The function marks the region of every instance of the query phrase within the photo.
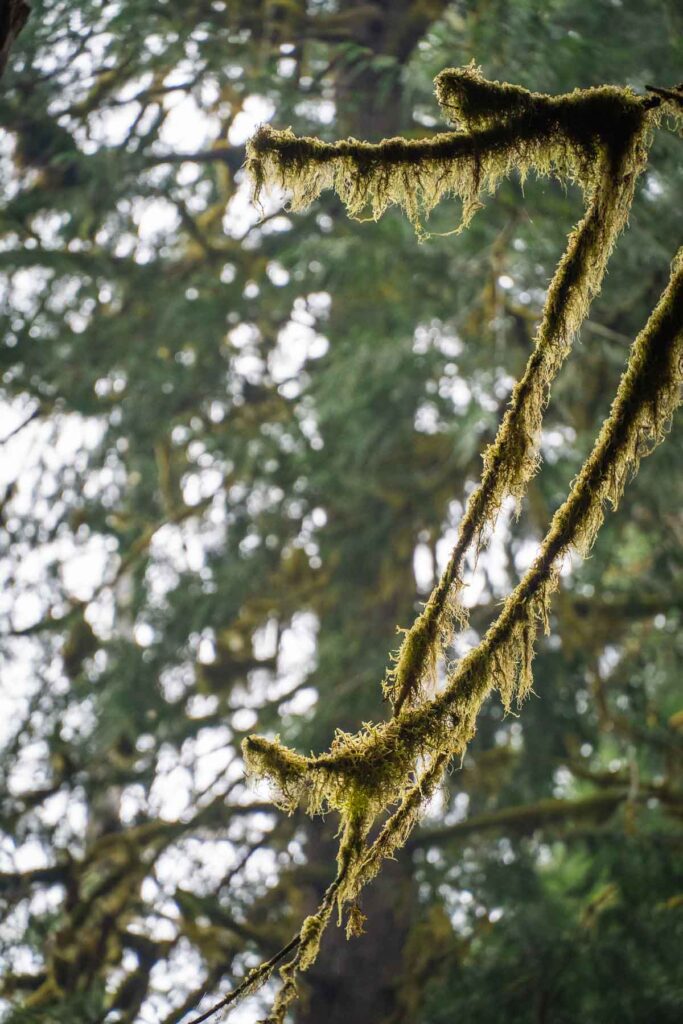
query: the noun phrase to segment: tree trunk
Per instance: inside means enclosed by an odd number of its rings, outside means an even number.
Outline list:
[[[364,935],[346,940],[345,926],[328,928],[317,963],[302,979],[302,998],[294,1008],[296,1024],[412,1024],[416,1020],[414,1000],[406,999],[403,981],[407,943],[419,913],[418,894],[410,857],[405,851],[396,861],[386,863],[377,879],[363,892],[361,909],[367,918]],[[446,6],[443,0],[418,5],[412,0],[383,0],[371,6],[358,0],[347,0],[342,9],[355,21],[361,18],[361,8],[368,12],[358,25],[356,37],[365,52],[344,62],[334,74],[339,133],[376,141],[400,133],[410,122],[410,110],[404,94],[403,69],[416,42]],[[319,819],[310,825],[307,852],[311,863],[326,866],[331,880],[337,844],[332,835],[323,836]],[[392,625],[410,620],[414,613],[410,591],[412,558],[407,559],[403,579],[408,585],[395,594],[383,613]],[[311,912],[322,896],[322,890],[310,894]]]
[[[415,1018],[412,1006],[406,1004],[402,985],[406,944],[418,914],[417,887],[413,876],[411,858],[405,852],[395,860],[386,863],[377,879],[366,888],[362,896],[361,909],[367,918],[364,935],[346,940],[344,920],[340,928],[332,924],[326,932],[318,961],[302,978],[302,997],[295,1007],[296,1024],[413,1024]],[[332,874],[336,845],[331,835],[322,836],[318,820],[311,829],[309,857],[319,864],[326,863]]]

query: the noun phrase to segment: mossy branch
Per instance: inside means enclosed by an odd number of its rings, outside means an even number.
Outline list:
[[[531,663],[539,623],[548,631],[549,602],[563,561],[572,550],[586,556],[604,519],[606,502],[616,507],[628,479],[636,473],[640,460],[662,440],[679,401],[683,374],[683,249],[674,262],[670,283],[634,344],[609,415],[564,504],[557,510],[535,561],[505,603],[500,614],[477,648],[464,657],[440,694],[418,707],[406,707],[388,723],[367,726],[355,735],[338,733],[328,754],[305,758],[267,740],[250,736],[244,743],[245,762],[252,773],[269,778],[279,789],[279,802],[289,810],[306,794],[311,812],[334,807],[347,823],[362,817],[365,836],[374,817],[393,804],[399,804],[370,847],[364,850],[359,838],[348,877],[336,896],[340,902],[352,902],[388,856],[405,842],[425,801],[440,783],[450,759],[464,750],[475,729],[476,716],[493,688],[501,693],[506,709],[529,692],[532,684]],[[420,763],[423,767],[416,782],[411,781]]]
[[[404,764],[414,766],[417,757],[444,749],[438,735],[442,728],[452,754],[461,750],[482,700],[495,685],[509,708],[515,696],[523,698],[531,687],[529,641],[533,641],[539,622],[547,628],[548,604],[564,559],[572,549],[586,556],[602,523],[606,502],[616,507],[628,478],[636,472],[640,461],[662,439],[678,402],[683,362],[683,250],[675,257],[670,282],[633,347],[610,413],[565,502],[555,514],[535,561],[506,601],[501,612],[477,648],[464,657],[441,694],[415,708],[406,708],[390,721],[378,726],[366,725],[359,734],[338,733],[328,754],[307,758],[286,749],[277,742],[255,737],[245,739],[245,755],[258,774],[266,774],[278,782],[282,807],[292,810],[306,787],[311,786],[311,810],[318,811],[327,806],[368,809],[376,793],[382,807],[405,782]]]
[[[422,221],[443,195],[454,194],[463,199],[463,228],[480,204],[480,196],[516,168],[523,178],[530,170],[577,181],[586,195],[587,211],[573,232],[550,286],[534,349],[492,446],[485,452],[482,482],[468,503],[452,558],[424,611],[407,634],[385,685],[394,701],[394,718],[380,725],[366,724],[356,735],[338,732],[328,753],[306,758],[274,741],[249,736],[242,745],[248,771],[272,780],[278,803],[290,813],[305,796],[310,814],[334,808],[343,819],[337,874],[317,913],[303,923],[293,959],[281,969],[283,984],[271,1020],[281,1022],[296,992],[296,975],[314,961],[333,906],[352,905],[385,860],[404,844],[454,755],[462,753],[473,734],[480,706],[494,688],[500,692],[506,709],[526,695],[532,684],[531,665],[539,623],[548,631],[549,601],[568,552],[587,553],[603,520],[606,501],[616,507],[628,477],[637,471],[640,458],[662,439],[679,398],[683,357],[683,252],[676,256],[669,285],[633,347],[610,413],[563,506],[556,513],[535,560],[476,649],[463,658],[440,693],[428,700],[422,687],[461,613],[457,600],[465,552],[481,544],[506,495],[520,499],[538,463],[538,437],[550,387],[599,288],[612,247],[627,218],[638,174],[644,165],[652,126],[657,124],[663,102],[657,97],[639,98],[629,90],[604,87],[551,97],[485,80],[476,67],[444,71],[437,80],[437,95],[443,109],[463,129],[423,141],[392,139],[374,146],[351,139],[333,145],[262,127],[248,146],[248,165],[257,201],[265,185],[275,183],[291,191],[293,210],[305,207],[325,188],[335,188],[353,217],[366,212],[377,218],[393,203],[402,207],[420,234]],[[374,840],[367,845],[372,822],[393,809]]]
[[[512,496],[518,505],[528,483],[539,466],[538,448],[543,416],[553,382],[571,348],[575,336],[601,286],[606,266],[617,236],[624,227],[633,198],[637,177],[646,162],[645,127],[641,121],[631,136],[623,141],[619,154],[611,150],[609,158],[601,158],[601,178],[592,193],[586,213],[569,237],[568,246],[551,281],[532,353],[522,376],[516,385],[494,442],[483,454],[484,466],[480,484],[470,497],[449,563],[422,613],[404,638],[395,666],[388,675],[386,688],[398,712],[406,701],[420,700],[422,685],[436,659],[435,647],[439,634],[444,649],[451,643],[454,623],[463,622],[467,615],[458,599],[466,553],[473,547],[479,549],[487,531],[492,529],[505,498]]]
[[[647,104],[628,90],[604,87],[553,97],[484,79],[476,66],[443,71],[436,80],[437,97],[446,114],[465,130],[418,143],[396,138],[374,146],[352,140],[329,144],[262,127],[248,146],[248,164],[257,200],[264,183],[275,180],[292,191],[292,208],[304,207],[325,187],[335,187],[354,216],[369,204],[376,217],[393,201],[402,205],[419,231],[420,217],[445,193],[453,191],[464,199],[463,226],[479,203],[479,195],[516,166],[524,176],[529,169],[576,178],[585,189],[587,212],[569,237],[567,248],[550,285],[534,348],[493,444],[485,452],[481,484],[470,498],[449,564],[423,611],[405,636],[384,682],[397,714],[406,702],[420,702],[426,685],[435,680],[439,655],[450,646],[455,625],[465,625],[466,613],[458,598],[466,553],[479,547],[494,524],[504,500],[512,495],[518,503],[538,465],[538,448],[543,414],[553,381],[570,350],[572,341],[601,285],[606,265],[617,237],[626,223],[638,175],[645,164],[651,127],[657,115],[649,113]]]
[[[477,68],[447,69],[437,79],[437,96],[443,108],[467,129],[438,134],[426,140],[389,139],[375,145],[352,139],[329,143],[262,125],[248,144],[246,167],[254,186],[254,200],[259,202],[264,187],[280,186],[291,194],[290,209],[303,210],[326,189],[335,189],[352,217],[378,218],[392,205],[399,205],[422,238],[426,236],[422,223],[443,196],[459,196],[463,204],[461,231],[481,205],[481,194],[494,191],[500,181],[516,169],[523,179],[530,171],[577,182],[589,193],[601,178],[601,156],[617,158],[623,146],[648,116],[647,103],[628,89],[606,86],[553,97],[485,80]]]

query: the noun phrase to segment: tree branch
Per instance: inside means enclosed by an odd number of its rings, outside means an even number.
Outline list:
[[[223,162],[234,174],[242,167],[246,154],[245,146],[217,146],[207,149],[198,151],[194,153],[173,153],[151,156],[146,162],[147,166],[157,166],[167,164],[176,164],[188,162],[200,163]]]
[[[570,819],[606,818],[622,803],[627,799],[628,789],[619,787],[606,790],[573,800],[555,799],[544,799],[532,804],[524,804],[483,813],[443,828],[424,830],[410,839],[406,845],[409,850],[456,841],[472,834],[502,829],[508,829],[520,835],[529,835],[538,829]]]
[[[298,932],[294,937],[269,960],[261,964],[248,973],[242,982],[225,997],[200,1016],[193,1019],[189,1024],[201,1024],[220,1011],[235,1003],[241,998],[264,983],[278,964],[290,953],[297,949],[300,944],[300,936]]]

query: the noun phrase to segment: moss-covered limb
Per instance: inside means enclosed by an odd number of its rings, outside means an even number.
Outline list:
[[[356,902],[356,898],[364,886],[377,872],[382,863],[407,837],[416,821],[425,802],[434,792],[442,778],[448,762],[446,755],[440,753],[422,773],[416,782],[405,795],[398,810],[391,816],[373,844],[367,850],[365,844],[371,820],[364,812],[352,814],[345,820],[338,856],[338,870],[334,881],[328,888],[315,914],[305,918],[299,933],[299,942],[293,957],[280,970],[282,984],[266,1024],[284,1024],[287,1010],[298,995],[297,981],[299,973],[308,970],[317,959],[323,934],[331,920],[333,908],[337,905],[340,925],[344,908],[350,905],[347,927],[347,938],[362,932],[363,916]]]
[[[443,196],[456,195],[463,201],[462,229],[481,205],[480,194],[494,190],[499,182],[516,168],[523,177],[531,171],[576,180],[588,191],[598,183],[600,152],[618,150],[648,115],[646,103],[629,90],[609,87],[576,91],[565,96],[551,97],[489,82],[468,68],[445,73],[436,80],[444,103],[454,102],[471,131],[442,133],[425,140],[389,139],[375,145],[351,139],[330,143],[261,125],[248,145],[246,167],[254,185],[254,197],[257,202],[264,187],[276,184],[291,193],[291,209],[305,209],[324,189],[335,189],[353,218],[368,215],[377,220],[392,204],[402,208],[420,235],[422,221]],[[457,101],[452,86],[458,72],[460,87]],[[498,105],[492,104],[492,97],[499,97]]]
[[[378,144],[370,144],[351,139],[330,144],[308,137],[297,138],[290,130],[279,131],[262,125],[248,145],[246,167],[254,185],[254,200],[259,203],[263,187],[279,186],[290,193],[290,208],[295,211],[304,209],[326,189],[335,189],[351,217],[359,219],[368,216],[377,220],[393,204],[404,210],[420,237],[425,237],[422,221],[443,196],[451,194],[463,199],[463,227],[480,205],[479,191],[487,185],[493,190],[497,181],[514,168],[516,161],[510,155],[519,141],[512,130],[471,137],[452,132],[435,135],[428,140],[390,139]],[[529,131],[525,147],[530,150],[541,141]],[[570,168],[563,159],[560,172],[578,174],[578,168]],[[484,155],[489,157],[484,175],[479,173]],[[494,162],[499,170],[493,172]]]
[[[461,663],[442,694],[421,708],[405,711],[385,727],[387,735],[393,726],[401,745],[410,746],[411,736],[420,737],[416,724],[422,715],[430,716],[429,745],[413,748],[413,764],[422,756],[428,764],[416,784],[404,775],[401,804],[385,823],[378,837],[359,859],[344,896],[354,901],[362,887],[377,873],[383,860],[406,842],[419,817],[421,807],[439,783],[451,756],[464,748],[485,697],[496,686],[508,707],[514,695],[521,699],[531,686],[531,662],[538,620],[547,624],[548,602],[564,555],[573,549],[586,555],[604,518],[605,501],[616,507],[627,481],[637,470],[640,460],[661,440],[680,401],[683,381],[683,248],[675,259],[669,284],[634,345],[609,415],[564,504],[557,511],[536,560],[505,604],[503,611],[479,645]],[[367,738],[376,748],[380,729],[375,729]],[[443,730],[445,723],[453,723],[452,731]],[[405,748],[399,761],[406,760]]]
[[[533,564],[507,600],[501,614],[470,658],[466,659],[445,692],[438,699],[449,703],[454,686],[469,661],[473,664],[488,650],[491,655],[500,655],[507,638],[518,628],[535,630],[536,620],[547,621],[547,600],[563,558],[572,549],[586,556],[603,521],[606,501],[616,508],[628,479],[637,472],[640,459],[661,441],[680,399],[683,365],[683,249],[675,257],[669,284],[632,348],[628,364],[620,382],[610,413],[566,500],[554,515],[549,531]],[[528,688],[530,681],[522,680],[522,690]]]
[[[231,1008],[256,991],[272,976],[278,966],[282,985],[274,1001],[272,1013],[263,1024],[284,1024],[288,1008],[298,995],[298,975],[311,967],[317,958],[322,937],[336,906],[341,910],[342,900],[341,896],[356,859],[364,846],[369,823],[363,814],[348,815],[344,824],[338,855],[338,870],[335,878],[328,887],[315,913],[305,918],[297,934],[269,960],[252,969],[235,989],[203,1014],[189,1024],[201,1024],[221,1010]],[[291,959],[281,964],[292,953]]]
[[[445,195],[458,196],[463,202],[462,227],[466,225],[481,204],[479,196],[483,190],[493,191],[501,179],[518,167],[522,172],[556,173],[562,177],[590,183],[589,165],[596,152],[579,154],[562,144],[544,146],[543,126],[533,123],[526,126],[521,136],[517,125],[509,125],[468,135],[456,132],[438,134],[427,140],[390,139],[376,145],[348,139],[331,144],[307,137],[297,138],[290,130],[280,131],[262,125],[248,145],[246,167],[254,185],[254,200],[258,202],[264,187],[278,186],[291,193],[290,208],[294,211],[303,210],[326,189],[334,189],[353,218],[371,217],[378,220],[391,205],[397,205],[404,211],[420,236],[426,237],[421,222]]]
[[[293,209],[307,205],[325,187],[335,187],[353,216],[369,206],[378,217],[390,202],[398,202],[416,224],[444,192],[453,191],[464,199],[464,222],[475,208],[483,186],[491,187],[516,165],[523,175],[532,167],[541,172],[555,171],[578,178],[588,195],[588,211],[569,237],[568,247],[551,282],[534,349],[493,444],[485,453],[481,485],[470,499],[449,564],[425,608],[405,636],[384,684],[398,714],[406,701],[420,701],[426,682],[433,679],[440,651],[450,645],[455,622],[464,622],[465,614],[458,597],[465,555],[492,527],[504,499],[511,494],[519,501],[538,464],[538,438],[550,387],[599,288],[612,247],[627,218],[638,174],[645,162],[649,124],[653,120],[642,100],[628,90],[606,87],[552,97],[485,80],[476,67],[445,70],[437,79],[437,94],[442,105],[453,111],[471,134],[453,133],[418,142],[392,138],[376,146],[351,140],[329,144],[262,127],[250,143],[248,164],[257,198],[264,183],[275,180],[292,191]]]
[[[339,810],[345,820],[358,819],[370,823],[383,808],[401,798],[402,791],[415,766],[416,751],[438,754],[446,742],[455,747],[457,734],[462,736],[462,750],[470,736],[470,722],[464,718],[461,722],[454,714],[441,715],[430,704],[422,708],[409,708],[389,722],[374,726],[367,723],[358,734],[337,733],[328,753],[306,758],[273,741],[254,736],[247,737],[242,744],[247,771],[255,776],[268,778],[273,785],[275,801],[290,813],[304,798],[310,814],[319,813],[329,807]]]
[[[335,905],[339,910],[340,924],[343,905],[347,900],[346,893],[357,861],[364,846],[370,822],[363,813],[349,814],[344,824],[339,847],[337,875],[326,891],[316,912],[305,919],[298,934],[298,941],[293,957],[280,970],[282,985],[274,1001],[271,1015],[264,1024],[285,1024],[287,1009],[298,996],[298,975],[312,967],[317,958],[323,935],[331,919]]]
[[[407,707],[391,721],[377,726],[366,726],[358,735],[338,734],[328,754],[306,759],[276,744],[253,737],[245,740],[245,758],[250,769],[269,778],[283,791],[292,786],[296,775],[296,799],[306,792],[311,812],[327,806],[337,809],[347,819],[361,810],[369,819],[410,791],[410,778],[420,757],[429,765],[462,751],[473,733],[479,708],[492,689],[498,688],[508,708],[515,696],[520,700],[532,686],[531,663],[538,622],[547,623],[549,601],[563,559],[572,548],[585,556],[602,522],[606,500],[616,506],[628,478],[637,470],[639,460],[660,440],[679,401],[683,355],[683,252],[675,260],[670,283],[633,347],[608,418],[565,503],[557,511],[537,557],[478,646],[462,660],[441,694],[417,707]]]
[[[467,132],[491,128],[503,122],[536,121],[543,124],[547,136],[562,135],[572,147],[588,153],[598,140],[607,146],[618,145],[631,120],[642,115],[643,107],[648,105],[646,99],[635,94],[631,89],[612,86],[603,86],[574,90],[570,93],[555,96],[531,91],[519,86],[486,79],[477,65],[473,62],[464,67],[444,69],[435,79],[435,91],[438,103],[449,121]]]
[[[405,703],[421,699],[422,684],[432,676],[440,639],[443,647],[452,640],[453,623],[466,617],[458,598],[467,551],[480,545],[487,530],[492,528],[504,500],[511,495],[518,503],[538,465],[538,447],[543,415],[553,381],[568,354],[574,337],[600,288],[608,260],[617,237],[626,222],[638,175],[645,163],[647,142],[642,119],[632,135],[622,140],[621,147],[602,154],[600,181],[592,194],[586,214],[570,235],[567,247],[550,284],[533,351],[524,372],[513,391],[510,402],[495,439],[484,454],[484,467],[479,487],[470,496],[449,563],[419,618],[405,635],[394,666],[388,674],[385,686],[398,714]]]
[[[629,476],[636,472],[640,460],[662,439],[668,423],[679,402],[683,360],[683,250],[676,256],[669,284],[634,345],[608,417],[564,504],[557,511],[535,561],[507,600],[502,611],[477,648],[464,658],[444,691],[432,703],[445,711],[469,710],[494,685],[501,690],[507,706],[516,692],[521,697],[531,686],[530,653],[539,620],[547,626],[548,601],[564,556],[573,549],[586,556],[603,520],[606,501],[616,507]]]
[[[627,217],[638,173],[644,164],[650,128],[658,117],[651,100],[640,100],[627,90],[604,88],[550,98],[485,81],[474,68],[441,79],[443,97],[470,131],[445,134],[423,143],[395,139],[373,146],[352,140],[331,145],[262,128],[250,145],[248,162],[258,196],[264,184],[275,182],[292,191],[292,208],[303,208],[326,187],[335,188],[353,217],[368,211],[377,218],[392,203],[403,207],[415,227],[445,193],[463,199],[463,227],[478,206],[480,194],[512,170],[552,173],[577,180],[587,196],[587,212],[573,233],[549,289],[534,349],[493,444],[485,453],[482,483],[468,504],[450,564],[414,627],[407,633],[387,682],[394,704],[394,718],[378,726],[368,724],[357,734],[338,733],[328,753],[305,758],[275,742],[249,736],[243,746],[247,770],[272,780],[280,805],[290,812],[305,797],[310,814],[335,808],[343,819],[338,875],[316,914],[304,922],[295,956],[281,970],[283,986],[270,1021],[281,1024],[296,992],[297,975],[314,961],[334,903],[353,905],[363,887],[408,838],[454,754],[462,753],[474,732],[480,706],[493,689],[498,689],[507,708],[526,694],[532,685],[531,666],[539,621],[548,629],[548,608],[563,559],[573,549],[586,554],[602,522],[606,499],[616,506],[628,476],[637,470],[639,459],[661,439],[679,398],[683,307],[682,255],[677,256],[668,288],[635,343],[610,414],[563,507],[557,512],[537,557],[478,646],[463,659],[440,694],[428,701],[419,690],[451,635],[452,616],[460,613],[457,601],[465,552],[482,542],[506,495],[520,498],[537,465],[537,443],[550,386],[600,285],[612,246]],[[366,845],[371,824],[394,807],[374,841]]]
[[[425,806],[441,784],[452,756],[447,747],[432,756],[418,774],[414,782],[406,787],[398,806],[384,823],[378,835],[356,860],[355,869],[350,876],[342,897],[348,902],[355,904],[362,890],[379,872],[384,861],[393,857],[397,850],[404,846],[420,818]]]

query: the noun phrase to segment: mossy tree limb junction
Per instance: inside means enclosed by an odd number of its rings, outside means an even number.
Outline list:
[[[492,444],[485,452],[481,482],[469,499],[450,561],[421,614],[406,634],[383,683],[394,709],[391,719],[351,734],[338,732],[328,753],[306,757],[274,741],[251,736],[243,744],[248,771],[273,783],[276,802],[291,813],[304,797],[311,814],[335,809],[341,817],[337,875],[317,909],[287,948],[294,956],[280,969],[283,983],[268,1021],[281,1024],[297,990],[297,974],[315,962],[322,934],[336,908],[349,911],[347,933],[356,934],[362,921],[357,902],[362,888],[407,839],[453,758],[463,753],[475,730],[478,711],[493,689],[499,690],[507,711],[531,690],[534,647],[539,625],[548,631],[549,604],[565,559],[572,551],[585,556],[594,542],[609,502],[614,509],[640,460],[662,440],[679,401],[683,362],[683,249],[676,255],[667,287],[634,344],[608,416],[563,505],[556,511],[536,558],[477,647],[453,667],[447,658],[455,629],[467,620],[459,599],[466,555],[484,545],[506,497],[520,501],[539,464],[539,438],[551,387],[600,288],[611,251],[628,218],[638,177],[646,165],[651,140],[665,113],[680,125],[680,90],[660,90],[646,98],[612,85],[554,97],[488,81],[473,66],[441,72],[436,81],[437,99],[456,129],[421,142],[394,138],[373,146],[353,139],[331,144],[262,126],[249,145],[247,163],[257,202],[264,188],[277,185],[290,192],[292,210],[304,209],[325,189],[334,188],[353,217],[379,217],[392,205],[399,205],[424,238],[424,221],[439,200],[452,195],[462,200],[462,231],[481,204],[481,197],[513,172],[549,175],[581,186],[586,212],[571,233],[549,287],[534,347]],[[270,975],[280,954],[220,1004],[224,1008]],[[446,684],[435,693],[436,669],[441,660],[446,664]]]

